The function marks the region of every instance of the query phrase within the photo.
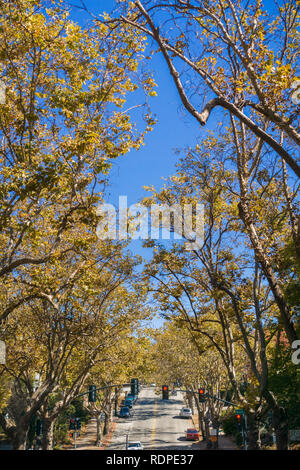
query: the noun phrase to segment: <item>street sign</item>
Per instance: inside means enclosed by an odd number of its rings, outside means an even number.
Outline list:
[[[235,411],[235,415],[236,414],[244,415],[244,410],[242,409],[236,409]]]
[[[0,364],[5,365],[6,363],[6,345],[4,341],[0,341]]]

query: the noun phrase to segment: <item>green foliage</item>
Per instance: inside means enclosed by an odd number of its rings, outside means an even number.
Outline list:
[[[57,420],[55,424],[54,433],[54,439],[55,447],[58,448],[62,445],[69,443],[70,439],[68,434],[69,426],[69,419],[75,417],[80,417],[82,426],[86,425],[90,417],[90,413],[83,405],[83,399],[75,399],[69,406],[68,408],[62,411]]]
[[[270,369],[269,384],[270,389],[276,396],[280,404],[285,407],[288,415],[289,425],[289,429],[296,429],[300,428],[300,415],[299,411],[300,407],[300,387],[299,364],[298,366],[292,363],[291,358],[291,349],[281,344],[281,347],[277,349],[276,354],[271,363]]]
[[[221,424],[225,435],[235,435],[236,431],[237,431],[236,426],[236,424],[234,414],[229,414],[231,415],[227,415],[221,419]]]
[[[235,441],[238,446],[242,446],[243,442],[242,436],[237,427],[234,413],[230,413],[232,414],[227,415],[222,418],[221,419],[221,425],[225,434],[226,435],[235,437]]]

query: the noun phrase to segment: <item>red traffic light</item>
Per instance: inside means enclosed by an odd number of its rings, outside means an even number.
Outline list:
[[[205,389],[203,388],[199,388],[198,391],[198,398],[200,403],[204,403],[206,400]]]
[[[236,422],[239,427],[242,426],[244,426],[245,422],[244,417],[244,410],[235,410],[235,418]]]
[[[164,399],[168,399],[169,397],[169,392],[168,385],[162,385],[162,398]]]
[[[243,417],[242,413],[237,412],[235,415],[236,422],[239,424],[241,424],[243,421]]]

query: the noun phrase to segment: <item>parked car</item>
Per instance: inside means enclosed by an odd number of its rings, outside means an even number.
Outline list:
[[[125,399],[124,406],[127,407],[132,408],[133,406],[133,400],[127,399]]]
[[[135,441],[137,442],[132,442],[128,443],[127,451],[128,450],[143,450],[143,446],[140,441]]]
[[[125,406],[122,406],[120,410],[119,416],[122,418],[126,418],[130,417],[131,414],[130,411],[129,407]]]
[[[189,440],[199,440],[200,437],[199,432],[197,429],[194,428],[190,428],[186,430],[186,439]]]
[[[129,395],[125,396],[125,400],[128,400],[126,399],[134,401],[135,397],[134,399],[135,396],[131,394],[127,394]]]
[[[137,396],[133,394],[129,393],[128,395],[127,393],[126,400],[127,400],[129,399],[133,401],[134,402],[136,402],[137,398]]]
[[[180,412],[180,415],[179,416],[183,418],[191,418],[192,416],[192,410],[189,408],[183,407]]]

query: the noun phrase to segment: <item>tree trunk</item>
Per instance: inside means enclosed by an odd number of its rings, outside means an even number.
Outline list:
[[[288,305],[285,300],[282,290],[277,281],[276,276],[269,261],[266,253],[260,241],[250,215],[248,205],[244,196],[238,205],[240,218],[243,221],[248,234],[257,259],[259,262],[263,272],[266,277],[280,312],[280,317],[288,339],[291,345],[294,341],[298,339],[291,317],[291,313]]]
[[[28,431],[28,427],[24,423],[23,426],[20,422],[16,431],[12,441],[13,449],[16,450],[26,450],[27,437]]]
[[[54,441],[54,429],[55,419],[44,418],[43,423],[42,449],[45,450],[51,450],[53,449]]]
[[[280,407],[273,409],[273,424],[275,432],[276,438],[276,446],[277,450],[287,450],[288,448],[288,420],[286,411],[283,407]]]
[[[107,412],[105,412],[104,426],[103,433],[105,436],[108,433],[109,429],[109,417]]]
[[[204,419],[205,427],[206,444],[206,448],[209,449],[211,449],[212,445],[212,443],[210,439],[209,421],[209,419],[205,417]]]
[[[255,414],[251,413],[252,414],[247,414],[247,434],[248,450],[260,450],[261,447],[260,436],[259,424],[256,418]]]
[[[192,411],[193,414],[194,412],[193,397],[194,396],[190,393],[187,393],[187,398],[188,404]]]
[[[206,438],[204,426],[203,421],[202,415],[198,410],[198,417],[199,427],[201,431],[202,436],[202,440],[205,440]]]
[[[102,434],[102,427],[101,414],[103,413],[101,413],[96,416],[97,428],[97,435],[96,446],[99,447],[101,446]]]

